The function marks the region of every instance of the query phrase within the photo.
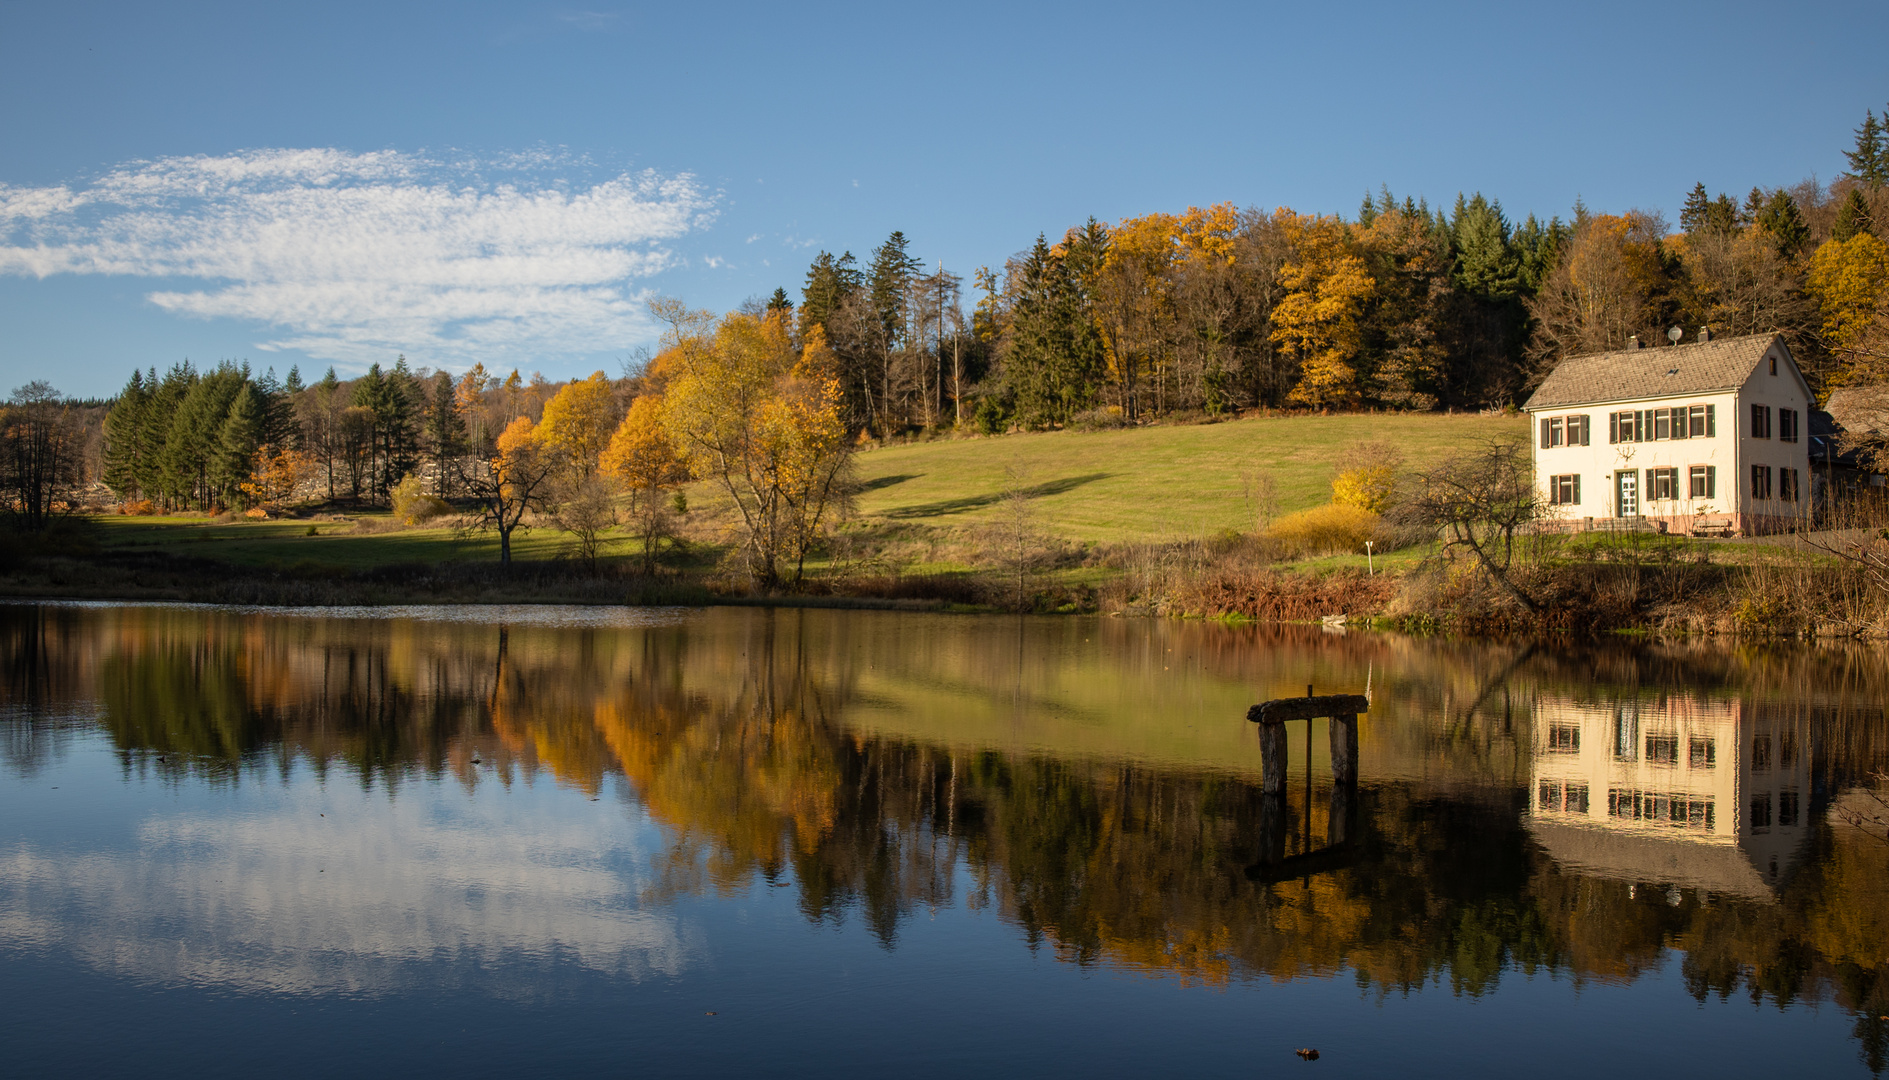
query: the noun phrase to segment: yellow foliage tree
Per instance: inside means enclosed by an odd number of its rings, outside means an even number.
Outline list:
[[[1316,408],[1356,403],[1361,392],[1356,364],[1363,344],[1359,318],[1376,285],[1362,259],[1351,250],[1350,232],[1338,218],[1294,214],[1282,208],[1277,217],[1294,255],[1280,270],[1280,282],[1286,291],[1273,314],[1272,340],[1299,361],[1301,378],[1287,398]]]
[[[658,395],[645,395],[635,400],[600,458],[600,471],[623,487],[629,495],[629,517],[643,543],[645,571],[653,571],[657,544],[670,527],[666,496],[689,478],[689,472],[664,424],[664,399]]]
[[[575,476],[589,476],[596,470],[599,458],[611,436],[615,409],[615,399],[611,382],[601,370],[586,379],[569,382],[545,404],[536,437]]]
[[[1847,240],[1829,240],[1819,247],[1812,257],[1805,284],[1807,291],[1817,299],[1822,318],[1821,332],[1826,344],[1832,351],[1841,352],[1853,346],[1871,322],[1889,284],[1889,246],[1869,233],[1859,232]]]
[[[494,456],[487,461],[485,469],[470,477],[468,486],[481,505],[481,514],[471,528],[493,528],[499,533],[501,565],[509,566],[511,559],[511,540],[513,532],[522,525],[527,512],[544,509],[547,491],[558,464],[552,455],[546,453],[534,423],[528,417],[518,416],[496,438]]]
[[[680,369],[672,376],[665,399],[665,423],[681,456],[696,477],[713,481],[730,495],[740,515],[748,574],[754,583],[766,589],[782,584],[784,566],[791,564],[793,584],[803,577],[805,559],[831,511],[845,500],[845,474],[850,461],[836,361],[821,330],[811,327],[800,350],[795,350],[785,318],[777,312],[759,316],[731,312],[712,333],[675,341]]]

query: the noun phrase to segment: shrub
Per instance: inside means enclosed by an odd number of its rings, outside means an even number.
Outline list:
[[[393,513],[396,520],[407,525],[418,525],[451,512],[451,507],[438,497],[424,492],[422,483],[417,476],[410,474],[395,486],[392,493]]]
[[[1352,467],[1340,472],[1332,481],[1333,504],[1356,508],[1375,514],[1383,514],[1389,507],[1395,490],[1396,480],[1395,466],[1387,463]]]
[[[154,503],[148,499],[132,499],[124,502],[121,507],[121,514],[131,516],[148,516],[155,513]]]
[[[1289,557],[1362,553],[1366,542],[1376,538],[1379,519],[1378,514],[1353,506],[1329,504],[1285,516],[1270,526],[1266,535]]]
[[[1120,407],[1113,405],[1077,413],[1071,418],[1070,426],[1077,429],[1090,431],[1118,429],[1128,425]]]

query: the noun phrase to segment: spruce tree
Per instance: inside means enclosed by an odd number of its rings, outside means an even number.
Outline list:
[[[903,340],[907,296],[912,280],[919,268],[919,263],[907,252],[908,242],[902,231],[894,230],[886,242],[874,251],[868,282],[872,306],[881,323],[886,348],[891,349]]]
[[[1870,215],[1870,208],[1860,188],[1852,187],[1838,212],[1831,234],[1832,239],[1845,242],[1861,232],[1875,235]]]
[[[1810,232],[1795,201],[1788,192],[1780,189],[1772,193],[1756,216],[1756,224],[1770,234],[1779,253],[1788,259],[1798,253],[1810,239]]]
[[[1682,230],[1688,234],[1694,233],[1707,224],[1711,213],[1711,199],[1703,183],[1699,181],[1688,195],[1682,207],[1680,215],[1680,223]]]
[[[123,501],[137,498],[142,492],[140,481],[148,407],[152,388],[148,388],[142,373],[134,370],[133,375],[108,412],[104,425],[105,442],[105,460],[104,481]]]
[[[436,466],[435,493],[444,499],[448,493],[447,481],[451,464],[463,454],[466,435],[464,420],[459,411],[452,378],[442,370],[433,377],[431,395],[426,407],[424,425],[428,447]]]
[[[1479,192],[1466,202],[1459,196],[1450,231],[1451,245],[1455,252],[1454,279],[1458,287],[1473,296],[1484,299],[1505,299],[1515,296],[1521,289],[1521,259],[1510,240],[1510,231],[1499,204],[1490,202]]]
[[[248,501],[240,488],[254,477],[256,453],[266,439],[267,405],[265,395],[253,381],[245,380],[231,402],[216,439],[211,458],[212,483],[225,505],[236,505]]]
[[[1844,152],[1850,167],[1846,175],[1875,189],[1889,180],[1889,146],[1885,142],[1885,133],[1883,125],[1871,110],[1867,110],[1865,120],[1855,132],[1855,149]]]
[[[783,288],[777,287],[767,303],[766,307],[770,313],[783,314],[792,312],[794,305]]]

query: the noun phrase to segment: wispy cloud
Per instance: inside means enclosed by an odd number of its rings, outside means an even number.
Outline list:
[[[354,368],[398,351],[438,366],[607,351],[649,334],[636,281],[684,261],[665,245],[710,222],[716,199],[687,174],[626,173],[576,185],[561,176],[573,163],[553,150],[451,162],[400,152],[353,153],[330,149],[275,149],[125,164],[88,183],[32,188],[0,185],[0,273],[25,276],[110,275],[170,279],[176,286],[149,293],[150,302],[181,315],[254,321],[274,331],[258,348],[296,350]]]
[[[558,20],[584,31],[594,32],[612,29],[617,25],[620,18],[619,14],[611,12],[601,12],[585,10],[568,10],[556,14]]]

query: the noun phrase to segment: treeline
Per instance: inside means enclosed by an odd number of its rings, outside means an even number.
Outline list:
[[[1385,190],[1365,198],[1355,218],[1217,206],[1128,218],[1111,226],[1092,219],[974,276],[978,297],[968,319],[960,303],[961,279],[941,268],[926,273],[897,231],[860,266],[851,254],[820,253],[807,272],[796,321],[802,333],[819,325],[839,360],[849,425],[878,436],[971,423],[984,432],[1090,423],[1126,423],[1184,414],[1218,415],[1245,408],[1477,409],[1517,404],[1564,355],[1622,348],[1634,334],[1654,342],[1672,326],[1734,334],[1781,331],[1821,388],[1856,379],[1889,342],[1882,306],[1889,264],[1879,233],[1889,222],[1889,152],[1883,124],[1870,111],[1847,152],[1851,169],[1834,183],[1752,189],[1742,200],[1697,186],[1685,201],[1677,234],[1654,212],[1594,213],[1578,202],[1570,218],[1509,220],[1497,200],[1459,196],[1449,211]],[[791,307],[782,289],[767,306]]]

